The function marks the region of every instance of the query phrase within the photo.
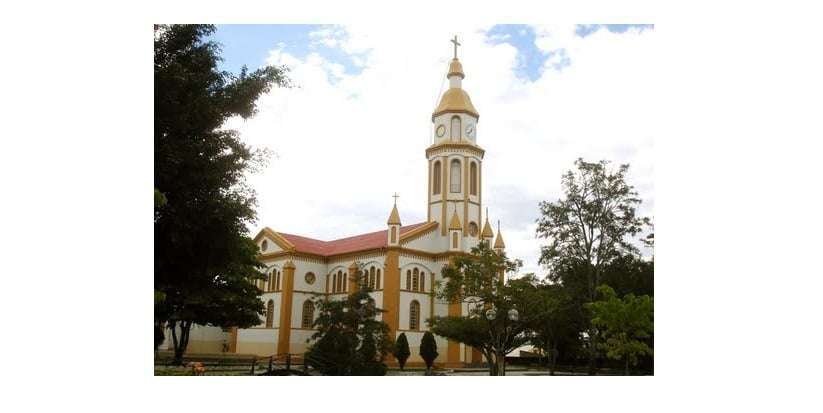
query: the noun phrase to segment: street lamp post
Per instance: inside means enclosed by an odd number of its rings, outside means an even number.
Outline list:
[[[494,344],[496,357],[497,369],[496,375],[501,376],[505,376],[505,351],[503,347],[508,340],[511,330],[506,324],[507,319],[513,322],[519,321],[519,312],[513,308],[509,310],[499,323],[497,322],[498,314],[496,309],[493,307],[488,309],[485,313],[487,320],[494,323],[494,327],[489,331]]]

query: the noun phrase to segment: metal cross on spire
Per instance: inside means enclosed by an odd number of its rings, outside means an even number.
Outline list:
[[[460,44],[461,45],[458,41],[457,37],[455,34],[454,39],[450,40],[454,45],[454,58],[456,61],[457,57],[457,48]]]
[[[393,195],[394,200],[394,204],[396,207],[396,202],[398,197],[400,196],[395,192]]]

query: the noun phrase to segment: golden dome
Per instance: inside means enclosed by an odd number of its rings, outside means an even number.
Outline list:
[[[506,248],[506,244],[503,240],[503,234],[498,228],[497,233],[497,238],[494,242],[494,248],[497,249],[504,249]]]
[[[398,211],[395,204],[390,214],[390,216],[387,222],[388,225],[401,225],[401,223]]]
[[[490,226],[490,224],[488,220],[488,217],[486,217],[486,221],[484,225],[484,227],[481,233],[481,238],[493,238],[494,234]]]
[[[460,79],[465,78],[465,74],[463,72],[462,65],[456,58],[451,61],[449,68],[449,71],[447,75],[447,78],[453,75],[457,75],[461,77],[462,78]]]
[[[462,226],[455,210],[452,215],[451,221],[448,229],[451,230],[461,230]]]
[[[478,118],[479,118],[479,114],[473,105],[469,96],[462,88],[449,88],[442,96],[439,104],[432,115],[432,120],[437,116],[449,112],[466,113]]]

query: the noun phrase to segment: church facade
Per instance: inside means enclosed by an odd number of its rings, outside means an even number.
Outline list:
[[[467,253],[481,241],[493,242],[496,250],[501,251],[506,247],[498,228],[496,239],[487,216],[484,217],[482,185],[484,151],[477,143],[477,124],[480,116],[462,85],[465,75],[456,54],[455,41],[455,56],[450,62],[448,74],[449,88],[442,96],[431,117],[434,141],[424,152],[428,171],[427,221],[403,225],[396,203],[390,212],[385,227],[378,231],[330,241],[324,241],[282,232],[266,227],[253,238],[261,250],[260,260],[265,264],[266,280],[259,283],[266,312],[259,325],[251,328],[222,331],[218,328],[200,327],[192,331],[189,351],[226,351],[247,354],[267,355],[287,353],[303,353],[314,330],[312,324],[317,315],[312,301],[318,294],[334,300],[342,298],[356,289],[353,274],[362,270],[377,305],[386,312],[381,315],[393,338],[405,332],[411,349],[410,365],[422,364],[418,347],[427,328],[426,320],[432,316],[463,315],[469,312],[468,303],[450,303],[436,298],[433,291],[434,282],[442,280],[441,271],[454,256]],[[435,335],[439,354],[436,364],[453,367],[482,361],[480,352]]]

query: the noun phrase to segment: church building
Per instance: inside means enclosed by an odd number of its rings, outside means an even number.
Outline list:
[[[477,141],[479,115],[463,85],[465,75],[457,54],[458,42],[454,39],[455,54],[449,65],[447,77],[449,86],[431,115],[434,141],[425,151],[425,165],[428,169],[427,221],[403,224],[395,201],[384,227],[377,231],[329,241],[319,240],[266,227],[253,238],[260,249],[267,279],[259,284],[266,313],[258,326],[221,332],[219,328],[199,327],[191,333],[189,351],[225,350],[238,353],[264,355],[305,352],[313,332],[312,324],[317,315],[312,299],[320,294],[332,299],[344,297],[356,289],[353,273],[363,271],[378,307],[386,311],[381,318],[388,324],[392,338],[405,332],[411,351],[408,365],[422,365],[418,347],[427,328],[426,320],[432,316],[463,315],[468,313],[468,303],[449,303],[435,297],[432,288],[434,282],[442,280],[441,271],[453,256],[467,253],[481,241],[491,242],[496,250],[503,251],[505,247],[499,228],[496,237],[489,223],[488,216],[484,216],[482,183],[484,151]],[[481,354],[470,347],[436,336],[439,355],[436,364],[451,367],[482,362]]]

